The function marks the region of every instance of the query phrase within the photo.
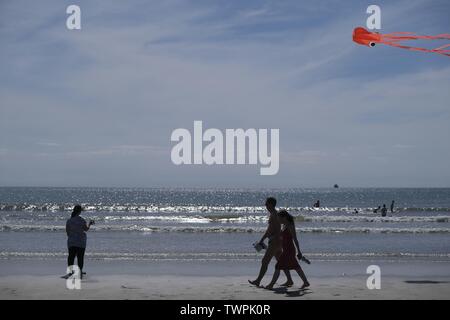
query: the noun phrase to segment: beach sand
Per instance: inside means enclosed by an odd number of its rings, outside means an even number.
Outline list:
[[[366,285],[367,275],[364,270],[375,261],[344,262],[328,261],[317,262],[304,268],[311,283],[311,289],[303,291],[299,291],[300,281],[294,274],[295,285],[287,289],[276,287],[276,291],[271,291],[249,285],[246,280],[254,278],[259,266],[257,261],[213,262],[113,261],[91,261],[88,276],[81,282],[81,290],[68,290],[64,279],[59,278],[65,272],[57,272],[65,265],[63,260],[40,261],[28,260],[1,260],[0,265],[0,299],[175,299],[186,300],[209,299],[228,300],[241,299],[245,300],[346,299],[450,299],[450,276],[447,277],[449,262],[436,263],[418,262],[383,262],[380,266],[382,271],[381,289],[369,290]],[[268,284],[273,269],[270,269],[262,284]],[[285,281],[283,276],[278,283]]]

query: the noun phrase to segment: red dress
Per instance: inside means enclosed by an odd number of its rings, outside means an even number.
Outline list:
[[[282,254],[279,256],[278,261],[275,267],[280,270],[291,270],[296,269],[300,267],[296,256],[296,249],[293,242],[293,238],[291,234],[288,229],[284,229],[281,233],[282,243]]]

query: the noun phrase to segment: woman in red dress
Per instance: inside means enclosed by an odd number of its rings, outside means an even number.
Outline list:
[[[296,234],[294,219],[286,210],[281,210],[278,215],[280,223],[284,226],[281,233],[282,243],[282,252],[277,261],[275,268],[276,269],[271,282],[266,287],[266,289],[272,289],[280,274],[280,270],[283,270],[286,274],[290,270],[295,270],[303,281],[302,290],[310,285],[302,269],[297,260],[302,258],[302,254],[300,250],[299,243]],[[296,256],[296,248],[298,253]]]

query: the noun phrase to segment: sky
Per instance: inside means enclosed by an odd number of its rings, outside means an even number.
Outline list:
[[[0,186],[194,187],[330,187],[336,183],[344,187],[450,187],[450,92],[450,58],[441,55],[404,50],[380,45],[372,49],[352,43],[352,30],[358,26],[365,26],[368,6],[375,3],[381,7],[381,33],[405,31],[428,35],[450,33],[450,2],[446,0],[370,1],[262,1],[215,0],[43,1],[0,0]],[[280,130],[280,168],[277,175],[261,177],[258,165],[173,165],[170,156],[174,143],[170,141],[172,131],[178,128],[193,130],[193,120],[201,120],[205,129],[263,128]],[[81,30],[68,30],[66,9],[72,3],[81,7]]]

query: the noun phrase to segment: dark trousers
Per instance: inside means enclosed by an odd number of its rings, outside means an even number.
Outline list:
[[[81,273],[84,264],[84,260],[85,248],[77,247],[69,247],[68,266],[70,266],[74,265],[74,261],[76,256],[77,258],[77,263]]]

